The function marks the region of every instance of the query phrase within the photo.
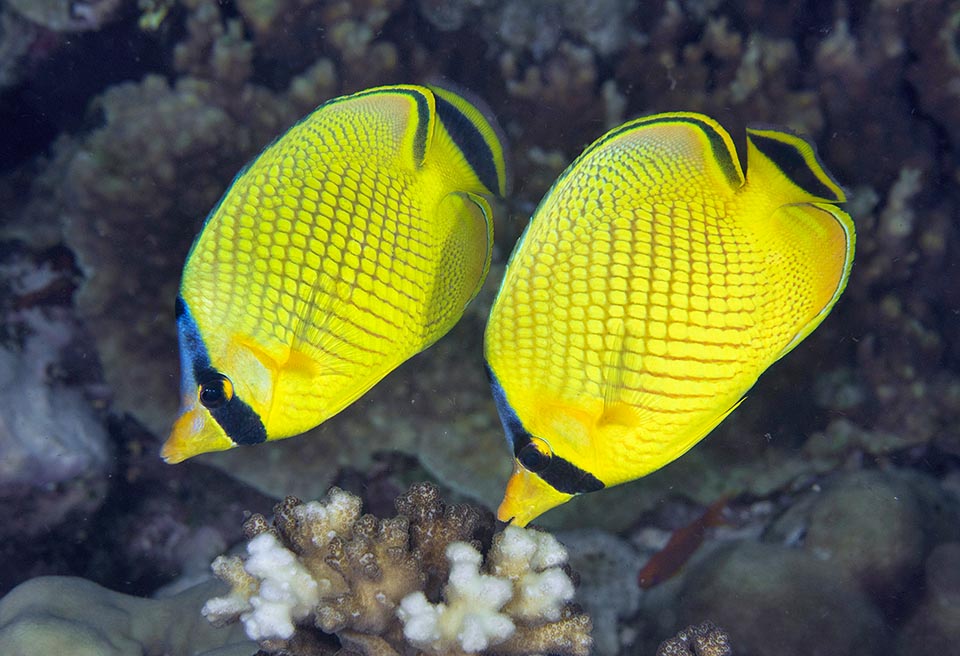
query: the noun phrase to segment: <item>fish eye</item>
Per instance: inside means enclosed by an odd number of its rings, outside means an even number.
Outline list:
[[[538,473],[544,470],[549,465],[552,458],[552,451],[549,445],[542,439],[535,437],[531,437],[531,441],[520,449],[516,456],[517,460],[524,468],[533,473]]]
[[[199,385],[198,398],[201,404],[208,409],[213,409],[221,407],[231,400],[233,396],[233,387],[231,381],[224,375],[217,373],[205,380]]]

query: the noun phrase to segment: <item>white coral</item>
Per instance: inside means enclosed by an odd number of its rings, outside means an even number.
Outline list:
[[[260,580],[259,591],[250,598],[251,610],[240,615],[249,639],[257,641],[273,638],[289,639],[294,633],[294,622],[307,618],[319,601],[318,584],[293,553],[287,549],[270,533],[263,533],[250,540],[247,547],[249,557],[244,564],[246,571]]]
[[[512,525],[506,527],[504,531],[496,536],[490,555],[492,571],[495,575],[516,578],[531,570],[542,571],[548,568],[561,566],[567,562],[568,555],[564,546],[551,534],[531,529],[520,528]]]
[[[560,567],[567,562],[568,554],[563,545],[550,534],[509,525],[502,533],[496,536],[490,554],[490,564],[493,574],[512,580],[515,592],[513,598],[504,610],[514,618],[533,623],[558,621],[565,604],[574,598],[574,587],[568,576]]]
[[[540,573],[530,572],[521,577],[516,584],[517,594],[507,610],[514,617],[531,622],[555,622],[561,618],[563,606],[574,598],[574,587],[572,582],[563,570],[555,567]]]
[[[560,619],[564,605],[574,597],[574,587],[566,573],[559,567],[567,561],[567,551],[551,534],[511,526],[496,537],[489,556],[488,567],[493,575],[480,573],[482,557],[473,547],[464,543],[452,543],[445,552],[452,567],[444,592],[445,603],[431,604],[422,592],[413,593],[402,600],[398,614],[404,625],[404,635],[412,645],[432,654],[448,653],[458,647],[467,653],[476,653],[509,639],[517,629],[514,620],[531,624],[554,622]]]
[[[313,546],[319,549],[325,547],[334,536],[341,535],[348,535],[353,525],[360,516],[361,506],[361,498],[337,488],[332,488],[323,501],[311,501],[300,505],[293,509],[293,514],[308,535]]]
[[[214,573],[220,578],[231,583],[232,589],[228,595],[208,600],[201,611],[211,623],[222,624],[240,618],[250,639],[258,641],[276,638],[287,639],[293,636],[296,622],[304,619],[314,612],[322,596],[331,594],[333,583],[323,576],[315,578],[300,559],[272,534],[266,531],[251,539],[247,546],[248,558],[220,557],[213,562]],[[296,506],[292,511],[308,542],[317,549],[325,548],[335,536],[348,533],[360,514],[361,499],[334,487],[323,501],[314,501]]]
[[[204,605],[201,610],[202,615],[215,626],[222,626],[237,619],[242,613],[252,610],[250,599],[259,586],[259,582],[248,574],[244,568],[242,559],[238,557],[221,555],[214,560],[211,567],[217,577],[231,585],[231,592],[227,595],[209,599]]]
[[[444,591],[445,603],[431,604],[422,592],[411,593],[401,601],[398,615],[404,625],[404,635],[412,645],[433,654],[448,653],[455,645],[467,653],[478,653],[513,636],[515,627],[511,619],[498,611],[514,596],[510,581],[480,573],[481,554],[468,544],[457,542],[449,545],[445,553],[451,564],[450,576]]]
[[[478,653],[522,635],[532,627],[561,620],[564,605],[573,598],[573,584],[561,567],[567,560],[567,550],[550,534],[510,526],[495,537],[485,567],[482,555],[468,543],[454,542],[445,549],[450,568],[441,603],[432,604],[421,590],[403,597],[397,611],[407,643],[427,654]],[[249,638],[257,642],[292,639],[298,625],[317,613],[322,600],[333,595],[333,583],[313,564],[310,569],[270,531],[261,533],[248,542],[246,559],[222,556],[213,563],[216,576],[231,584],[230,594],[207,601],[202,613],[216,625],[240,619]],[[291,509],[299,533],[295,544],[312,547],[311,551],[327,547],[333,537],[349,532],[360,514],[360,500],[335,488],[325,501],[303,504]],[[589,619],[584,630],[582,621],[572,631],[589,631]],[[585,633],[576,639],[589,641]]]

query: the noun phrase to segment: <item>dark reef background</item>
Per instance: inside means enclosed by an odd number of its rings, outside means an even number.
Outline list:
[[[578,500],[541,518],[569,547],[581,580],[582,602],[593,617],[595,654],[653,654],[659,642],[689,623],[713,620],[728,631],[737,654],[947,654],[960,642],[960,61],[960,3],[956,0],[729,0],[450,0],[0,0],[0,449],[0,595],[33,576],[77,575],[126,594],[147,596],[168,583],[205,577],[211,559],[242,539],[241,523],[250,512],[266,513],[286,494],[319,499],[333,483],[356,493],[381,517],[411,481],[432,479],[453,498],[495,507],[511,464],[480,362],[482,329],[507,256],[536,204],[560,171],[593,139],[630,117],[667,110],[701,111],[722,122],[742,151],[744,127],[755,122],[784,126],[807,135],[848,193],[859,242],[849,286],[828,320],[799,347],[765,374],[742,406],[694,451],[642,481]],[[514,188],[498,212],[494,265],[486,287],[450,335],[391,375],[356,404],[308,436],[166,466],[156,453],[176,412],[178,371],[173,305],[184,256],[198,228],[239,168],[293,122],[330,97],[384,83],[447,81],[484,99],[501,122],[509,143]],[[643,561],[706,505],[728,496],[727,516],[679,576],[642,594],[632,582]]]

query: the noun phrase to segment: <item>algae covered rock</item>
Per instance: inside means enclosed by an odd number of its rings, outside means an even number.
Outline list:
[[[679,593],[676,614],[680,623],[709,618],[727,630],[739,656],[879,656],[886,653],[884,619],[867,596],[848,580],[837,576],[832,566],[803,551],[780,546],[744,541],[725,544],[692,566]]]
[[[35,656],[39,654],[69,654],[73,656],[140,656],[163,653],[167,656],[251,656],[256,648],[236,630],[212,628],[199,614],[201,602],[221,587],[219,583],[209,581],[170,598],[156,600],[139,598],[111,591],[85,579],[52,576],[33,579],[17,587],[0,601],[0,652],[6,656]]]
[[[921,574],[924,561],[932,546],[946,539],[960,538],[958,503],[942,490],[935,479],[913,472],[887,471],[860,471],[835,476],[821,484],[822,491],[810,493],[780,519],[767,538],[786,541],[791,533],[798,536],[804,550],[835,569],[836,574],[852,581],[885,607],[895,606]]]
[[[74,286],[66,262],[53,263],[57,256],[49,252],[45,258],[22,245],[3,241],[0,245],[0,313],[0,349],[0,498],[9,519],[0,526],[0,539],[27,544],[62,524],[67,517],[84,517],[95,512],[107,496],[107,476],[114,470],[113,453],[101,412],[95,406],[98,374],[88,371],[86,363],[91,347],[71,308],[64,307]]]
[[[943,543],[934,549],[927,559],[923,598],[899,633],[896,644],[898,656],[937,656],[953,652],[960,643],[960,542]]]

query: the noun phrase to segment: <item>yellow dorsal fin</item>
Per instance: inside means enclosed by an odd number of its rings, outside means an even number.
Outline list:
[[[840,203],[846,200],[844,191],[824,168],[811,144],[799,136],[773,129],[747,128],[747,174],[750,182],[763,190],[764,194],[783,204],[811,202]]]
[[[444,197],[437,210],[438,238],[442,245],[435,278],[432,282],[430,296],[426,310],[424,333],[425,347],[447,332],[461,315],[465,307],[479,291],[489,269],[493,242],[492,211],[484,198],[471,193],[453,192]]]
[[[690,112],[675,112],[652,115],[633,120],[608,133],[583,152],[559,178],[554,187],[558,188],[565,178],[591,160],[600,159],[616,162],[628,161],[657,164],[665,157],[677,166],[657,166],[657,186],[661,189],[674,186],[688,188],[691,184],[691,176],[705,176],[704,184],[724,185],[733,190],[739,189],[745,180],[730,136],[719,123],[704,115]]]
[[[314,113],[320,119],[328,121],[335,111],[341,109],[354,114],[372,113],[381,117],[381,125],[400,131],[398,135],[401,146],[399,153],[410,157],[414,167],[418,168],[423,165],[426,154],[430,150],[435,128],[436,117],[435,96],[424,87],[399,85],[373,88],[352,95],[334,99],[321,107],[327,110],[326,114]],[[390,120],[382,120],[386,116]]]
[[[444,129],[438,139],[445,137],[450,147],[443,155],[445,161],[461,161],[475,176],[487,193],[503,197],[506,193],[508,185],[506,159],[501,132],[492,114],[479,99],[468,100],[457,93],[443,88],[427,87],[434,93],[438,125]]]

